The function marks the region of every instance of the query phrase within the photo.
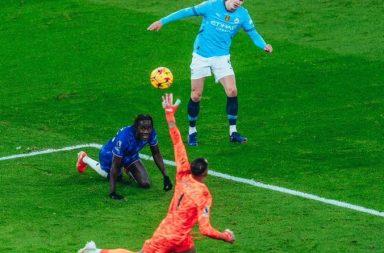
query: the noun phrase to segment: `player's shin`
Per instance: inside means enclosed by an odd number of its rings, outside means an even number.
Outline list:
[[[233,97],[227,97],[227,102],[226,109],[229,126],[230,127],[229,131],[229,135],[232,135],[233,132],[237,132],[236,125],[237,116],[238,110],[238,101],[237,96]]]

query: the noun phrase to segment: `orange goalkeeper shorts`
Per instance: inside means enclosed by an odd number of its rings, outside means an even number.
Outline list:
[[[143,253],[160,253],[181,252],[186,251],[194,246],[194,243],[191,236],[189,235],[184,239],[180,241],[180,239],[175,240],[171,235],[169,235],[165,237],[161,236],[155,236],[145,241],[142,249]]]

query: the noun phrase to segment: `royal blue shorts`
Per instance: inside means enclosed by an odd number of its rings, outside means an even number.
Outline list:
[[[112,160],[113,154],[111,150],[108,150],[104,148],[104,146],[103,145],[99,153],[99,162],[102,170],[106,171],[109,174],[112,164]],[[122,162],[122,167],[128,168],[126,167],[130,166],[133,163],[139,160],[139,154],[137,153],[134,154],[129,156],[124,156]]]

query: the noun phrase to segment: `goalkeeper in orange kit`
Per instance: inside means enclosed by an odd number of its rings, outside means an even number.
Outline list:
[[[234,239],[234,233],[228,229],[221,232],[213,228],[210,224],[210,209],[212,202],[212,198],[208,188],[204,183],[204,179],[208,174],[208,161],[204,158],[197,158],[189,163],[185,148],[175,121],[174,114],[178,106],[178,101],[173,105],[173,94],[166,94],[162,98],[162,104],[165,112],[171,138],[173,143],[176,166],[176,177],[175,190],[166,216],[159,225],[150,239],[146,240],[142,248],[138,253],[195,253],[196,251],[191,234],[192,227],[198,222],[200,233],[215,239],[233,243]],[[98,249],[92,240],[86,244],[84,248],[77,251],[80,253],[134,253],[125,249]]]

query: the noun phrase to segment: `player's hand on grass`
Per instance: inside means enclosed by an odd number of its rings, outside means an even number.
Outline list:
[[[234,233],[230,230],[229,229],[225,229],[222,233],[221,235],[223,240],[227,242],[233,243],[235,239]]]
[[[119,200],[124,199],[124,196],[116,193],[117,192],[113,192],[109,194],[109,195],[111,199]]]
[[[163,184],[164,188],[162,188],[166,191],[167,191],[171,190],[173,185],[172,184],[171,180],[170,180],[169,176],[164,176],[163,180]]]
[[[178,98],[174,104],[173,103],[173,94],[171,93],[167,93],[163,96],[162,97],[162,105],[164,109],[166,116],[167,123],[168,122],[175,122],[174,113],[175,113],[177,109],[179,104],[180,104],[180,100]]]
[[[161,20],[159,20],[154,22],[146,29],[152,31],[152,30],[156,30],[157,31],[161,29],[162,25],[163,24],[159,21]]]
[[[264,51],[270,53],[272,53],[273,49],[271,45],[269,44],[268,44],[264,47]]]

